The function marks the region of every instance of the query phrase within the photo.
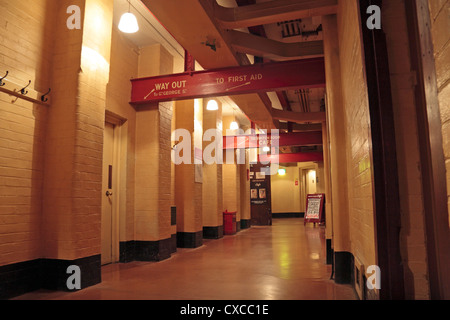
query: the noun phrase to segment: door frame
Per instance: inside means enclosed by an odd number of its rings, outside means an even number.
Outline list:
[[[381,289],[378,298],[382,300],[403,300],[405,296],[404,287],[404,273],[400,248],[400,235],[401,221],[398,170],[395,129],[388,57],[385,34],[383,30],[370,30],[366,25],[366,10],[371,5],[376,5],[381,8],[384,0],[359,0],[359,16],[363,47],[363,58],[365,66],[365,75],[367,83],[370,121],[370,132],[372,169],[375,241],[377,264],[381,271]]]
[[[273,221],[272,218],[272,212],[271,189],[271,178],[270,174],[265,176],[266,190],[266,194],[267,204],[253,204],[250,198],[251,225],[272,225]],[[270,168],[270,165],[263,165],[260,163],[250,164],[250,171],[254,173],[254,177],[256,177],[256,171],[260,172],[262,168]],[[262,207],[266,207],[264,208],[267,209],[267,219],[268,217],[267,223],[260,222],[259,216],[256,213],[256,211],[261,210]],[[256,179],[250,179],[250,189],[251,187],[251,181]]]
[[[434,48],[431,30],[431,19],[427,0],[414,0],[411,4],[405,5],[408,27],[412,65],[417,75],[417,83],[415,97],[419,135],[419,142],[424,202],[427,251],[430,294],[430,299],[450,299],[450,276],[447,271],[450,264],[450,236],[447,195],[446,175],[445,160],[443,149],[442,125],[440,115],[440,111],[434,55]]]

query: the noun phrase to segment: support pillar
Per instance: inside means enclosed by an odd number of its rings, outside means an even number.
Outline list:
[[[103,135],[105,116],[106,87],[109,80],[109,69],[113,12],[113,4],[106,0],[83,0],[67,1],[58,1],[57,26],[53,41],[55,45],[54,50],[52,94],[52,106],[49,110],[45,156],[45,171],[42,208],[43,261],[41,267],[44,288],[66,290],[67,270],[68,265],[77,265],[81,271],[81,289],[101,282],[101,235],[102,171]],[[84,21],[80,30],[72,30],[62,27],[66,25],[67,9],[71,5],[77,5],[81,10]]]
[[[136,161],[135,196],[135,239],[131,245],[133,250],[134,260],[143,261],[159,261],[169,258],[174,250],[171,227],[171,131],[173,107],[173,102],[167,102],[142,106],[137,110],[136,119]],[[151,76],[169,73],[173,71],[173,58],[160,44],[141,49],[139,65],[139,76]]]
[[[203,244],[202,192],[203,172],[201,156],[203,147],[202,144],[202,114],[203,109],[201,100],[184,100],[176,102],[176,128],[187,130],[191,139],[189,146],[191,155],[189,163],[182,163],[175,166],[175,186],[177,214],[177,246],[181,248],[196,248]],[[199,163],[194,163],[196,158]],[[184,153],[189,150],[183,150]]]
[[[322,125],[323,154],[324,161],[323,162],[324,169],[323,167],[325,194],[325,212],[326,230],[325,234],[326,240],[326,257],[327,264],[332,264],[333,259],[333,255],[332,240],[333,236],[332,203],[331,180],[330,171],[329,146],[328,127],[327,122],[323,122]]]
[[[218,239],[223,237],[223,197],[222,174],[222,164],[215,160],[214,163],[209,164],[205,162],[203,165],[203,183],[202,187],[203,197],[203,237],[210,239]],[[209,130],[218,130],[216,134],[220,134],[219,139],[222,139],[222,105],[220,101],[217,102],[219,107],[216,111],[206,110],[207,102],[205,99],[203,106],[203,129],[205,133]],[[211,141],[203,141],[203,150],[206,151],[205,156],[217,157],[216,156],[215,152],[222,152],[222,140],[216,145],[216,149],[214,153],[210,152],[210,147],[215,142],[215,138],[212,138]]]
[[[240,231],[241,227],[241,219],[242,215],[241,208],[241,198],[240,194],[241,190],[240,179],[241,174],[240,170],[240,166],[238,163],[238,158],[241,152],[246,152],[243,150],[235,150],[231,149],[223,152],[223,211],[236,212],[236,232]],[[230,130],[230,124],[236,120],[235,116],[228,116],[223,118],[223,131],[224,135],[236,135],[238,130]]]
[[[346,131],[346,122],[342,94],[339,45],[337,30],[337,17],[333,15],[323,17],[325,65],[327,84],[326,90],[328,101],[328,106],[327,110],[329,122],[330,158],[330,165],[332,204],[331,202],[332,216],[332,243],[334,254],[334,265],[335,281],[338,283],[349,283],[351,279],[351,260],[349,231],[348,194],[346,180],[347,182]]]
[[[251,227],[251,214],[250,191],[250,181],[249,177],[250,169],[249,155],[249,151],[247,149],[245,157],[246,160],[244,164],[239,165],[240,173],[240,213],[241,211],[240,218],[241,216],[240,225],[241,229],[247,229]]]

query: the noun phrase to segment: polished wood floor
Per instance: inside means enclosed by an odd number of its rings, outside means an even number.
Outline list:
[[[336,285],[331,278],[331,266],[325,264],[325,244],[324,229],[312,225],[304,227],[302,219],[274,219],[272,227],[254,227],[240,232],[236,235],[217,240],[204,240],[204,245],[196,249],[179,249],[170,259],[160,262],[137,262],[110,265],[102,267],[102,283],[74,293],[62,292],[50,292],[41,290],[18,297],[17,299],[36,300],[165,300],[356,300],[354,292],[350,285]]]

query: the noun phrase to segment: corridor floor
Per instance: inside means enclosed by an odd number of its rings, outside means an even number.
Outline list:
[[[356,298],[353,289],[348,285],[337,285],[331,279],[331,266],[325,264],[325,248],[324,229],[311,225],[303,226],[303,219],[274,219],[272,227],[261,227],[255,226],[232,236],[227,236],[218,240],[204,240],[204,245],[196,249],[179,249],[170,259],[160,262],[137,262],[110,265],[102,267],[102,283],[74,293],[64,292],[52,292],[41,290],[18,297],[18,300],[191,300],[352,300]]]

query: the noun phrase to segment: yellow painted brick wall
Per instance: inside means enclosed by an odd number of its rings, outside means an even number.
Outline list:
[[[359,20],[358,4],[356,0],[339,0],[338,29],[340,53],[343,102],[346,114],[347,154],[348,195],[349,203],[349,221],[351,248],[353,255],[359,259],[366,266],[376,264],[372,191],[370,138],[370,124],[367,89],[367,85],[365,85],[364,66],[362,58],[362,47]]]
[[[215,162],[212,164],[203,163],[203,183],[202,187],[203,197],[202,213],[203,219],[203,226],[215,227],[223,224],[222,214],[223,212],[223,195],[222,172],[222,165]],[[222,124],[222,103],[218,102],[219,109],[216,111],[210,111],[206,109],[206,101],[203,102],[203,131],[205,132],[212,129],[215,130]],[[214,140],[212,141],[203,141],[203,150],[215,142]],[[204,157],[209,156],[215,156],[215,154],[208,155],[204,154]],[[215,150],[221,152],[223,150]]]
[[[241,220],[250,220],[251,218],[250,185],[250,181],[248,178],[248,170],[250,170],[249,157],[249,153],[247,149],[246,154],[246,164],[242,164],[239,166],[240,168],[240,214]]]
[[[436,68],[438,87],[438,94],[441,116],[444,154],[446,163],[448,205],[449,209],[449,227],[450,225],[450,66],[450,0],[429,0],[429,4],[432,27],[431,25],[434,48],[434,53],[436,61]]]
[[[296,165],[295,167],[279,167],[286,170],[286,176],[275,175],[271,177],[271,190],[272,212],[275,213],[281,213],[300,212],[300,183],[296,186],[294,181],[299,181],[299,169]]]
[[[225,162],[222,166],[223,172],[223,209],[231,212],[237,211],[238,212],[237,216],[240,216],[240,202],[239,195],[240,185],[239,178],[240,172],[237,164],[225,164]]]
[[[73,169],[75,142],[75,131],[77,99],[81,58],[82,38],[83,34],[82,30],[69,30],[65,27],[67,19],[66,8],[72,4],[79,5],[83,13],[85,1],[76,1],[64,0],[57,3],[57,11],[50,14],[56,17],[55,26],[53,36],[54,53],[52,66],[51,99],[51,105],[48,117],[45,146],[45,171],[42,206],[43,211],[42,224],[43,258],[63,258],[72,259],[75,254],[68,254],[73,246],[74,235],[72,227],[73,223],[71,214],[72,206],[72,194]]]
[[[237,212],[236,218],[237,222],[241,220],[241,214],[240,189],[241,185],[240,181],[241,173],[240,167],[237,163],[236,151],[229,150],[223,152],[222,178],[223,180],[223,211]],[[230,123],[236,120],[235,116],[225,116],[222,118],[223,126],[223,136],[237,134],[235,130],[230,130]]]
[[[135,134],[136,126],[136,114],[135,110],[129,103],[129,94],[131,91],[131,82],[123,80],[137,77],[139,52],[137,47],[126,39],[116,28],[113,28],[112,37],[112,41],[110,71],[110,79],[108,85],[107,92],[106,109],[116,115],[125,119],[128,125],[127,138],[126,177],[126,197],[125,208],[120,211],[120,241],[127,241],[134,240],[134,219],[135,199],[134,195],[135,191],[135,144],[136,138]]]
[[[173,102],[167,102],[141,108],[136,117],[136,174],[135,179],[136,183],[135,192],[135,240],[152,241],[170,238],[172,233],[170,222],[172,168],[171,163],[171,133],[173,109]],[[158,75],[171,72],[173,68],[173,57],[160,45],[154,45],[140,49],[138,73],[140,77]]]
[[[158,226],[158,209],[159,188],[158,184],[159,168],[159,163],[157,155],[159,154],[159,124],[158,109],[141,111],[137,114],[136,141],[136,175],[135,179],[136,183],[135,198],[135,240],[152,241],[158,240],[159,233]]]
[[[8,94],[0,92],[0,265],[41,258],[41,242],[42,186],[43,188],[45,133],[49,108],[9,96]],[[32,80],[30,88],[45,93],[51,85],[50,80],[52,52],[52,42],[46,40],[50,36],[54,20],[49,16],[55,9],[51,1],[39,0],[33,1],[20,0],[16,1],[0,1],[0,78],[9,70],[9,75],[6,80],[25,85]]]
[[[195,183],[195,171],[194,164],[181,164],[175,166],[175,186],[177,213],[177,231],[192,233],[201,231],[203,227],[202,208],[202,183]],[[188,130],[191,136],[191,163],[194,163],[194,143],[195,137],[194,120],[196,115],[195,108],[196,101],[192,100],[176,101],[176,128]],[[202,146],[200,141],[200,147]]]
[[[86,0],[85,18],[83,26],[83,41],[76,113],[75,147],[72,200],[72,214],[74,223],[72,227],[75,233],[73,237],[73,254],[76,258],[92,256],[101,253],[101,200],[103,195],[101,191],[102,177],[103,133],[105,119],[106,97],[107,85],[109,81],[113,4],[107,0]]]

